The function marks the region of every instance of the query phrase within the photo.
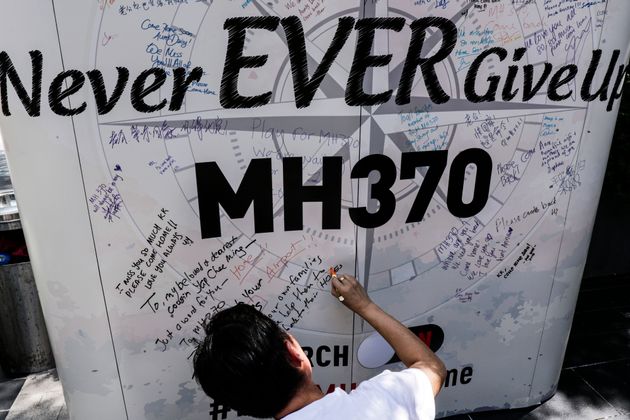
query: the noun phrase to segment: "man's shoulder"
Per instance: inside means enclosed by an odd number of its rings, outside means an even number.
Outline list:
[[[423,388],[428,384],[430,388],[430,380],[423,370],[414,368],[407,368],[399,371],[394,371],[386,370],[375,376],[360,383],[356,390],[360,390],[375,385],[379,385],[390,386],[394,382],[402,386],[407,385],[413,387],[419,387]]]
[[[435,418],[434,400],[429,379],[420,369],[406,369],[394,372],[386,370],[375,376],[360,383],[357,388],[348,393],[337,387],[333,392],[284,418],[284,420],[306,420],[326,418],[327,420],[344,419],[360,419],[364,420],[392,418],[392,413],[408,413],[395,419],[418,419],[423,420]]]
[[[350,397],[345,391],[340,388],[335,388],[334,390],[320,399],[315,401],[299,410],[290,414],[282,419],[285,420],[299,420],[320,419],[324,415],[326,415],[327,420],[341,419],[342,417],[335,416],[334,413],[339,411],[343,407],[347,405],[347,401]]]

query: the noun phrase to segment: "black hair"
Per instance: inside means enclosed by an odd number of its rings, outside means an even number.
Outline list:
[[[217,313],[204,324],[206,337],[198,346],[194,356],[194,376],[205,393],[218,403],[227,405],[242,415],[265,418],[272,417],[278,414],[294,396],[304,380],[303,374],[291,364],[285,342],[290,336],[273,321],[252,306],[241,303]]]

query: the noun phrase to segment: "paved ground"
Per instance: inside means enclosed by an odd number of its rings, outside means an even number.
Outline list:
[[[630,298],[630,277],[608,277],[583,281],[581,289],[568,348],[557,394],[542,405],[519,410],[509,410],[449,417],[448,420],[532,420],[536,419],[599,420],[630,420]],[[0,420],[67,420],[68,415],[64,402],[61,385],[55,371],[51,370],[25,378],[7,379],[0,374]]]
[[[62,387],[54,369],[23,378],[10,380],[0,384],[0,420],[68,420],[69,418],[65,404]]]

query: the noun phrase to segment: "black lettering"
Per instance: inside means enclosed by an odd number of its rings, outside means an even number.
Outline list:
[[[405,19],[401,17],[392,17],[390,18],[364,18],[359,20],[356,25],[357,32],[357,43],[353,61],[345,93],[345,101],[350,106],[367,106],[385,103],[391,98],[393,90],[390,90],[376,94],[366,94],[363,88],[364,80],[368,67],[383,67],[388,65],[392,58],[392,54],[382,55],[371,55],[374,41],[375,30],[379,29],[390,30],[400,32],[403,28],[405,23]]]
[[[309,80],[308,66],[305,42],[305,38],[301,21],[297,16],[291,16],[282,19],[281,23],[285,32],[289,50],[289,56],[291,65],[294,89],[295,101],[297,108],[304,108],[309,106],[316,92],[340,51],[345,44],[353,28],[355,20],[353,17],[343,17],[339,19],[338,26],[332,41],[322,60],[315,70],[311,79]]]
[[[476,93],[475,88],[476,79],[481,65],[486,58],[491,55],[497,55],[502,62],[507,56],[507,50],[501,47],[493,47],[483,52],[476,57],[469,69],[466,76],[464,89],[466,98],[471,102],[475,103],[486,102],[494,102],[496,99],[496,95],[501,76],[496,75],[488,77],[489,87],[485,94],[479,95]]]
[[[313,368],[314,365],[312,361],[313,352],[313,348],[308,346],[303,346],[302,349],[309,360],[310,363]]]
[[[427,166],[428,170],[423,174],[424,178],[407,218],[406,223],[420,222],[423,218],[430,202],[437,188],[442,175],[445,170],[447,163],[447,150],[429,151],[403,153],[401,160],[401,179],[414,179],[415,177],[417,168]]]
[[[144,100],[145,97],[159,89],[166,82],[166,71],[160,68],[152,68],[143,71],[133,82],[131,90],[131,101],[132,105],[138,112],[149,113],[161,110],[166,105],[167,101],[166,99],[155,105],[148,105]],[[145,86],[145,82],[149,76],[154,76],[154,81],[149,86]]]
[[[454,48],[457,41],[457,27],[451,20],[440,17],[426,17],[416,20],[411,24],[412,34],[408,52],[399,84],[396,99],[396,105],[404,105],[410,102],[411,91],[417,67],[420,66],[423,78],[432,103],[441,104],[447,102],[450,98],[441,86],[435,70],[435,65],[448,57]],[[432,57],[420,58],[425,40],[427,28],[435,27],[443,34],[440,49]]]
[[[333,352],[334,366],[348,366],[349,360],[349,346],[346,345],[342,346],[335,345],[333,349],[334,353]]]
[[[238,93],[238,77],[241,68],[255,68],[265,66],[269,55],[243,56],[244,45],[247,29],[263,29],[269,31],[275,31],[280,22],[280,18],[273,16],[259,16],[257,17],[236,17],[227,19],[224,24],[224,29],[228,31],[228,43],[220,90],[220,102],[223,108],[250,108],[262,106],[268,104],[272,95],[271,91],[255,96],[243,96]]]
[[[514,65],[508,66],[508,72],[506,76],[506,81],[502,93],[502,99],[505,101],[510,101],[518,94],[519,88],[513,89],[514,82],[516,78],[518,71],[519,66]],[[518,62],[523,57],[527,50],[526,48],[519,48],[514,51],[513,58],[513,62]]]
[[[445,388],[451,386],[456,386],[457,384],[457,380],[458,370],[456,369],[449,369],[451,370],[447,370],[447,374],[446,379],[444,385]]]
[[[342,170],[343,158],[339,156],[323,157],[322,174],[322,185],[303,185],[302,174],[302,157],[293,157],[283,158],[284,216],[285,231],[303,230],[303,203],[308,202],[322,202],[322,229],[339,229],[341,221],[341,198]]]
[[[583,100],[589,102],[594,100],[599,96],[601,101],[608,99],[608,88],[618,59],[620,54],[620,50],[613,50],[613,54],[607,71],[600,87],[595,93],[591,94],[591,88],[595,74],[600,62],[602,54],[602,50],[594,50],[593,52],[592,59],[581,89],[581,96]]]
[[[396,199],[391,189],[396,180],[396,167],[393,161],[389,157],[379,154],[373,154],[360,159],[353,168],[351,172],[351,179],[368,177],[374,171],[378,171],[380,175],[378,182],[371,184],[370,189],[369,199],[378,200],[379,204],[377,212],[370,213],[366,207],[350,208],[349,213],[351,220],[357,225],[364,228],[374,228],[383,225],[390,220],[394,213],[396,204]]]
[[[169,111],[178,111],[181,107],[188,88],[192,82],[199,82],[203,74],[203,69],[200,67],[196,67],[186,76],[187,69],[181,67],[175,69],[173,73],[174,75],[174,81],[170,105],[169,106]]]
[[[490,184],[493,165],[490,155],[482,149],[476,148],[464,150],[456,156],[451,165],[447,197],[447,205],[449,210],[454,216],[462,218],[472,217],[481,211],[487,202],[489,195]],[[473,164],[476,168],[476,176],[473,197],[469,203],[463,203],[463,192],[467,166]]]
[[[78,91],[79,91],[84,84],[85,80],[83,73],[77,70],[70,70],[59,73],[50,84],[49,90],[48,99],[51,110],[57,114],[63,116],[73,116],[79,114],[85,110],[88,105],[84,102],[77,108],[68,108],[62,104],[62,101]],[[68,78],[72,79],[70,85],[64,90],[63,88],[64,80]]]
[[[622,96],[623,92],[623,82],[625,77],[628,72],[629,67],[623,65],[619,66],[619,67],[617,76],[612,93],[607,106],[607,111],[609,112],[612,110],[614,102]]]
[[[465,385],[471,382],[472,377],[473,373],[473,369],[471,366],[467,366],[462,369],[460,376],[460,383]]]
[[[548,63],[544,63],[543,73],[538,81],[535,86],[532,86],[533,80],[534,66],[530,64],[524,66],[524,80],[523,101],[526,102],[532,99],[536,95],[550,75],[553,68],[552,64]]]
[[[31,57],[32,73],[32,81],[31,96],[29,97],[9,56],[5,51],[0,52],[0,79],[1,101],[3,114],[7,117],[11,115],[8,102],[8,93],[7,76],[29,116],[36,117],[40,115],[43,60],[42,52],[38,50],[29,51]]]
[[[320,346],[317,348],[316,355],[316,361],[318,366],[326,367],[327,366],[331,364],[330,360],[324,360],[323,355],[323,353],[330,353],[331,351],[330,347],[323,345],[325,346]]]
[[[119,100],[129,80],[129,70],[124,67],[117,67],[118,75],[116,85],[109,100],[108,101],[103,75],[99,70],[91,70],[87,72],[87,75],[93,90],[98,113],[100,115],[106,114],[112,110]]]
[[[550,100],[555,101],[560,101],[568,98],[573,94],[573,90],[569,89],[567,93],[563,95],[558,94],[558,89],[565,85],[569,83],[574,79],[577,74],[578,70],[577,66],[573,64],[561,67],[552,77],[549,83],[548,88],[548,96]],[[568,73],[567,75],[563,77],[563,73]]]
[[[226,214],[232,219],[244,217],[252,202],[254,203],[254,225],[256,233],[273,232],[272,172],[271,167],[271,158],[252,159],[245,173],[236,193],[235,193],[216,162],[195,163],[202,240],[221,236],[220,214],[219,205],[223,208]]]

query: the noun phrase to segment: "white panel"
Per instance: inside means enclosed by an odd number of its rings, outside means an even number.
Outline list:
[[[619,102],[608,112],[607,101],[584,102],[581,92],[594,49],[605,49],[591,89],[600,87],[614,49],[621,49],[619,63],[628,61],[630,3],[625,0],[596,2],[534,1],[310,1],[307,8],[289,2],[161,0],[42,1],[24,0],[3,6],[0,23],[3,46],[30,95],[31,71],[30,50],[41,50],[44,62],[40,117],[29,117],[9,81],[8,103],[11,114],[0,121],[47,324],[72,418],[151,419],[195,420],[221,416],[224,409],[211,402],[192,379],[191,356],[205,316],[242,300],[256,305],[316,353],[336,356],[336,363],[315,359],[314,379],[325,391],[335,385],[347,386],[401,365],[387,365],[391,351],[365,322],[359,320],[330,294],[329,266],[357,276],[375,301],[437,349],[452,374],[437,401],[438,416],[488,409],[533,405],[552,395],[557,384]],[[368,70],[362,84],[367,94],[393,90],[392,98],[382,105],[349,105],[346,90],[358,38],[354,29],[308,106],[297,108],[285,31],[248,30],[244,55],[268,55],[265,66],[240,70],[237,90],[248,97],[271,91],[271,103],[254,108],[228,109],[220,99],[228,36],[223,26],[228,17],[263,15],[301,17],[306,38],[310,76],[328,48],[340,17],[404,17],[408,24],[399,32],[378,30],[372,54],[392,54],[390,65]],[[395,104],[403,65],[408,53],[411,19],[425,16],[445,17],[457,27],[457,39],[447,58],[435,64],[436,79],[449,101],[428,90],[421,67],[417,67],[408,104]],[[101,70],[109,99],[117,82],[117,65],[129,69],[130,78],[118,102],[99,116],[89,79],[63,106],[85,109],[72,118],[55,114],[47,99],[53,77],[65,70]],[[215,198],[223,177],[235,192],[243,182],[272,197],[273,232],[256,232],[253,204],[240,219],[221,201],[219,237],[202,238],[201,227],[217,216],[202,204]],[[164,109],[141,113],[129,94],[139,73],[152,67],[165,70],[166,83],[143,99],[150,106],[166,101]],[[203,78],[188,89],[181,109],[171,110],[174,71],[176,67],[203,68]],[[300,182],[308,188],[325,188],[324,200],[340,194],[341,205],[304,202],[302,218],[293,206],[300,198],[288,184]],[[401,179],[403,153],[443,151],[447,166],[441,169],[435,160],[419,163],[412,178]],[[549,80],[565,65],[577,65],[576,79],[556,89],[563,101],[550,94]],[[505,59],[492,55],[483,60],[475,80],[471,67],[476,57],[490,47],[504,48]],[[425,39],[424,58],[444,48],[438,29]],[[268,158],[272,169],[244,182],[245,173]],[[525,99],[525,72],[532,70],[537,91]],[[495,101],[474,98],[467,77],[480,97],[497,81]],[[388,181],[389,194],[370,196],[371,185]],[[196,164],[216,165],[220,172],[197,174]],[[505,86],[510,65],[519,68],[512,86]],[[341,165],[340,191],[328,178]],[[434,191],[425,180],[444,168]],[[368,170],[351,178],[360,158]],[[514,52],[525,44],[528,52],[514,62]],[[476,165],[475,171],[456,170],[459,163]],[[381,220],[373,219],[390,208],[389,199],[396,208]],[[301,172],[287,167],[301,156]],[[553,72],[538,84],[547,62]],[[607,89],[611,98],[616,72]],[[261,190],[270,176],[271,191]]]

